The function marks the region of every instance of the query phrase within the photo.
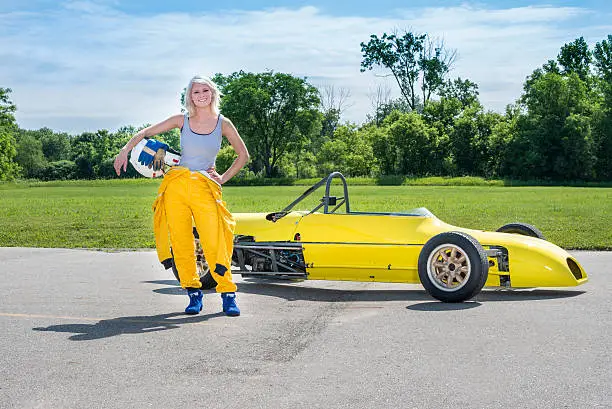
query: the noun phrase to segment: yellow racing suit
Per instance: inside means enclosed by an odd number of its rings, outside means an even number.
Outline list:
[[[167,269],[173,256],[182,288],[201,288],[201,283],[197,274],[193,230],[194,221],[199,235],[203,251],[213,277],[217,282],[216,292],[223,293],[236,291],[236,286],[232,279],[231,268],[231,259],[233,248],[233,234],[236,223],[222,198],[221,186],[208,177],[184,167],[174,166],[165,176],[159,188],[157,198],[153,204],[156,247],[159,260]]]

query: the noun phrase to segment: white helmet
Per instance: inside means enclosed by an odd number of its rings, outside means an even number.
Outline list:
[[[161,177],[166,173],[163,167],[159,170],[155,170],[139,162],[138,159],[141,153],[150,139],[143,139],[131,150],[130,157],[130,162],[137,172],[146,177],[151,178]],[[164,161],[167,166],[174,166],[179,164],[181,159],[181,155],[169,150],[166,153]],[[151,154],[154,155],[155,151]]]

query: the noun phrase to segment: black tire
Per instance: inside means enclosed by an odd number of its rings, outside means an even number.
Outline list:
[[[215,289],[217,285],[216,281],[212,276],[210,272],[209,272],[204,275],[204,276],[200,277],[200,281],[202,285],[202,289],[204,290]]]
[[[517,234],[533,237],[540,238],[538,239],[546,240],[544,236],[540,230],[533,226],[529,224],[524,223],[520,223],[510,223],[503,226],[496,230],[498,232]]]
[[[468,234],[457,232],[445,232],[437,235],[430,239],[423,247],[419,256],[418,265],[418,271],[421,283],[431,296],[443,302],[462,302],[473,297],[481,291],[488,277],[488,259],[485,251],[478,241]]]
[[[201,289],[205,290],[212,289],[216,288],[217,284],[215,280],[212,276],[210,272],[208,272],[202,276],[200,276],[200,281],[202,285]],[[177,281],[180,281],[178,276],[178,272],[173,261],[172,270],[172,271]]]
[[[204,290],[214,289],[217,285],[216,280],[212,276],[209,269],[208,264],[205,259],[199,240],[199,235],[194,226],[193,231],[195,243],[195,251],[197,270],[202,286],[201,288]],[[180,282],[177,269],[174,262],[174,258],[172,258],[172,271],[176,279]]]

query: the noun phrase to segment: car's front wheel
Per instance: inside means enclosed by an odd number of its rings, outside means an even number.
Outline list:
[[[202,249],[197,231],[194,226],[193,232],[194,234],[195,253],[197,272],[199,276],[202,287],[200,287],[204,290],[212,289],[217,286],[217,282],[211,275],[209,266],[206,260]],[[178,274],[178,271],[176,267],[173,258],[172,269],[173,273],[176,279],[180,281]]]
[[[467,234],[459,232],[445,232],[437,235],[430,239],[423,247],[419,256],[418,265],[418,271],[421,283],[430,295],[443,302],[461,302],[469,299],[476,295],[483,288],[488,276],[488,262],[486,252],[477,240]]]

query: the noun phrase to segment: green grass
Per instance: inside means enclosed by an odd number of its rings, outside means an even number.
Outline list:
[[[518,221],[532,224],[539,228],[550,241],[569,249],[612,249],[612,189],[584,187],[508,187],[496,185],[484,186],[423,186],[416,184],[409,186],[352,186],[348,183],[352,210],[373,211],[400,211],[418,207],[426,207],[445,222],[462,227],[494,230],[506,223]],[[0,246],[54,247],[122,249],[150,248],[154,247],[151,206],[160,180],[137,179],[127,180],[5,183],[0,185]],[[231,212],[264,212],[282,209],[305,190],[306,186],[225,186],[224,195]],[[321,188],[308,202],[297,206],[302,209],[311,209],[324,193]],[[333,194],[342,195],[335,185]]]
[[[410,177],[394,175],[388,176],[381,176],[377,178],[365,177],[347,177],[346,179],[349,185],[354,186],[470,186],[505,186],[509,187],[524,186],[548,186],[595,187],[612,187],[612,181],[566,181],[534,180],[486,179],[481,177],[469,176],[454,177],[444,176],[416,177]],[[310,186],[318,182],[321,178],[294,179],[290,178],[258,178],[249,179],[232,179],[229,183],[233,186]]]

